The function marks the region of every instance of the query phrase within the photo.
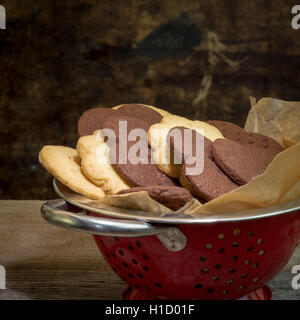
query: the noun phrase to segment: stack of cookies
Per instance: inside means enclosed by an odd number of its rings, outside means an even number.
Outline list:
[[[74,191],[82,194],[91,199],[100,199],[108,195],[132,193],[146,190],[151,198],[174,211],[178,210],[194,198],[202,203],[210,201],[247,183],[256,176],[262,174],[275,156],[282,151],[281,145],[269,137],[255,133],[249,133],[233,123],[215,120],[204,122],[197,120],[193,121],[179,116],[173,115],[164,110],[155,107],[139,104],[126,104],[111,108],[92,108],[83,113],[78,122],[78,132],[79,138],[76,149],[62,146],[46,146],[40,151],[39,160],[46,170],[61,182]]]

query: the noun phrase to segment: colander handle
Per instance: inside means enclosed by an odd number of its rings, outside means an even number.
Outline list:
[[[86,233],[95,235],[129,237],[136,237],[152,235],[157,235],[168,232],[172,229],[178,229],[173,227],[155,227],[148,223],[140,221],[136,221],[104,218],[91,216],[86,215],[84,212],[76,213],[71,212],[64,209],[66,202],[61,199],[54,199],[56,200],[51,200],[42,205],[41,212],[44,219],[50,223],[60,227]]]

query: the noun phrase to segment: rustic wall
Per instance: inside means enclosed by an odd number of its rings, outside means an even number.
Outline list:
[[[74,146],[76,139],[76,123],[79,116],[85,109],[96,104],[107,106],[136,101],[163,107],[175,113],[197,119],[226,119],[243,125],[249,106],[249,96],[257,97],[270,96],[290,100],[300,100],[300,31],[291,30],[291,11],[292,4],[284,0],[262,1],[215,0],[203,1],[145,0],[29,1],[0,1],[7,9],[7,30],[0,30],[0,186],[2,198],[47,198],[54,197],[51,187],[51,178],[38,164],[37,155],[43,144],[58,144]]]

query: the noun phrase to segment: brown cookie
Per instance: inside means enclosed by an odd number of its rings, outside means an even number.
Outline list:
[[[205,137],[203,137],[204,146],[203,147],[204,152],[203,157],[204,163],[203,172],[199,174],[193,175],[188,174],[187,169],[195,166],[192,164],[183,163],[181,170],[180,182],[192,192],[197,198],[209,201],[221,195],[234,189],[238,186],[225,175],[218,167],[212,159],[211,152],[212,142]],[[196,136],[200,134],[196,131],[182,127],[177,127],[169,131],[170,149],[174,151],[174,154],[180,154],[183,150],[185,154],[185,159],[190,156],[195,156],[196,152]],[[182,136],[190,130],[190,134],[191,140],[186,140],[182,139],[182,143],[178,140],[172,134],[176,128],[180,131]]]
[[[228,178],[216,164],[215,162],[211,160],[206,156],[204,159],[204,168],[202,173],[195,175],[189,175],[186,171],[189,165],[183,164],[181,173],[192,188],[192,193],[201,199],[208,201],[212,200],[220,196],[225,193],[229,192],[238,187],[238,185]],[[222,138],[217,140],[223,140]]]
[[[242,145],[236,142],[229,139],[218,139],[214,141],[212,148],[212,155],[214,160],[217,164],[222,170],[228,176],[234,181],[238,184],[241,185],[248,183],[251,179],[258,175],[262,174],[275,156],[275,154],[271,152],[267,149],[257,147],[250,145]]]
[[[104,137],[108,129],[113,130],[116,136],[117,140],[119,140],[120,136],[119,130],[121,125],[122,125],[126,124],[127,132],[127,136],[129,139],[129,135],[132,130],[137,129],[141,129],[145,132],[143,137],[147,140],[147,132],[150,126],[151,126],[148,122],[129,116],[125,115],[119,115],[121,116],[107,117],[103,122],[103,133]],[[126,139],[126,133],[122,132],[122,137],[123,135]]]
[[[170,151],[174,153],[174,157],[180,157],[184,152],[185,156],[191,155],[194,156],[196,155],[196,146],[197,136],[202,136],[203,140],[199,139],[198,141],[204,142],[204,151],[205,155],[211,158],[211,151],[212,141],[211,141],[196,131],[182,126],[178,126],[171,129],[167,136],[167,141],[169,144]],[[180,133],[182,139],[176,139],[176,133]],[[187,138],[191,137],[191,139],[185,139],[185,134]]]
[[[81,116],[78,122],[77,128],[78,134],[81,138],[81,136],[91,135],[95,132],[94,131],[102,129],[103,127],[102,125],[104,120],[108,117],[110,117],[117,116],[121,114],[119,111],[108,108],[97,107],[95,108],[89,109],[84,112]]]
[[[241,137],[245,138],[247,136],[247,132],[244,129],[237,125],[233,123],[226,121],[214,120],[210,120],[206,122],[215,127],[221,132],[224,137],[238,142],[241,138]]]
[[[279,143],[273,139],[267,136],[257,133],[248,133],[242,128],[237,125],[230,122],[224,121],[215,120],[211,120],[206,122],[214,126],[220,130],[224,137],[239,143],[246,146],[248,145],[263,148],[267,150],[272,154],[275,155],[282,151],[283,149]]]
[[[124,190],[117,193],[119,194],[123,194],[142,191],[147,191],[150,197],[156,201],[162,204],[172,210],[176,211],[181,208],[187,203],[193,199],[191,193],[187,189],[180,187],[168,186],[150,186],[146,187],[137,187]]]
[[[170,178],[158,169],[155,164],[151,162],[152,154],[151,148],[147,145],[146,141],[143,141],[143,148],[144,152],[132,152],[131,149],[135,142],[128,142],[127,146],[127,156],[128,158],[124,165],[120,160],[120,151],[122,152],[122,145],[117,141],[115,150],[116,154],[116,162],[111,164],[115,170],[124,181],[131,187],[143,187],[156,185],[159,186],[178,186],[178,183],[174,179]],[[110,146],[110,152],[113,150]],[[124,160],[124,153],[123,153],[122,157]],[[137,161],[134,164],[132,160]],[[129,159],[131,155],[133,159]]]
[[[150,126],[161,121],[162,117],[162,115],[156,111],[150,108],[140,104],[123,104],[116,110],[122,111],[124,115],[125,114],[147,122],[151,125]]]

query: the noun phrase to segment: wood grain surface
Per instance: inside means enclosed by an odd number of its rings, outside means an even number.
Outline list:
[[[91,236],[62,229],[51,225],[44,221],[40,214],[40,207],[44,201],[20,201],[9,200],[0,202],[0,265],[4,265],[7,275],[6,290],[0,290],[0,300],[13,299],[96,299],[102,300],[106,299],[121,300],[122,293],[126,285],[110,268],[100,254]],[[291,273],[291,268],[295,265],[300,265],[300,247],[298,246],[292,258],[277,277],[269,284],[273,292],[273,299],[283,299],[300,300],[300,289],[294,290],[291,285],[292,278],[296,275]]]

